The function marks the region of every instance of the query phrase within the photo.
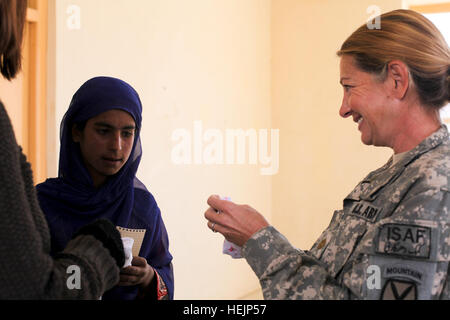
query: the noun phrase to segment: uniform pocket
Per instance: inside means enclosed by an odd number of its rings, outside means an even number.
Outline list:
[[[333,216],[329,225],[325,231],[321,234],[309,251],[313,256],[320,260],[324,251],[327,248],[330,241],[343,215],[343,210],[337,210],[333,212]]]
[[[345,199],[348,200],[357,200],[355,201],[363,200],[371,202],[376,200],[379,195],[384,187],[392,183],[401,175],[404,170],[404,168],[399,169],[394,167],[384,170],[380,171],[370,175],[361,181],[355,188]]]
[[[367,231],[367,223],[363,220],[347,216],[345,216],[338,228],[334,232],[333,236],[321,256],[321,260],[328,265],[328,271],[332,277],[336,277],[340,272],[358,246]]]

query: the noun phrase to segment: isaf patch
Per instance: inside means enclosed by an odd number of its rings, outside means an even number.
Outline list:
[[[381,300],[417,300],[417,286],[415,282],[411,282],[399,280],[387,280],[381,294]]]
[[[396,255],[404,257],[422,258],[426,259],[430,257],[431,249],[431,228],[422,226],[401,224],[386,224],[379,227],[378,240],[376,246],[376,252],[384,254]]]

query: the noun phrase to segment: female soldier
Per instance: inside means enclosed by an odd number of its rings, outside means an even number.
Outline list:
[[[254,209],[221,200],[216,195],[207,199],[210,207],[205,213],[209,228],[224,235],[226,239],[243,247],[243,255],[259,278],[265,299],[450,299],[449,267],[450,253],[450,146],[448,129],[440,122],[439,109],[449,101],[450,55],[448,46],[440,33],[431,22],[418,13],[408,10],[396,10],[380,16],[382,29],[368,29],[364,24],[346,40],[339,51],[341,80],[344,92],[340,115],[345,118],[350,117],[357,122],[363,144],[390,147],[395,152],[385,165],[364,178],[344,200],[343,209],[335,211],[330,224],[308,252],[296,249]]]

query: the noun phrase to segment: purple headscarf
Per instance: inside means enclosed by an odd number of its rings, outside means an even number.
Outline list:
[[[142,156],[140,137],[142,106],[137,92],[128,84],[121,80],[108,77],[96,77],[83,84],[75,94],[61,124],[61,143],[58,178],[50,179],[37,186],[38,196],[42,210],[46,216],[50,228],[53,254],[63,250],[73,233],[82,226],[99,218],[107,218],[117,226],[133,229],[147,229],[139,255],[146,258],[149,263],[163,279],[168,289],[170,298],[173,298],[173,273],[167,233],[159,209],[153,196],[135,176]],[[118,173],[107,178],[106,182],[98,189],[94,187],[92,179],[83,162],[79,145],[73,141],[71,131],[74,124],[86,123],[89,119],[112,109],[119,109],[127,112],[134,118],[136,129],[133,146],[129,159]],[[133,299],[137,293],[137,287],[116,287],[102,297],[106,299]]]

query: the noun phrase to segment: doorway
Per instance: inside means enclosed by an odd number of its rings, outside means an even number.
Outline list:
[[[28,0],[27,16],[22,47],[22,70],[12,82],[0,78],[0,96],[4,104],[12,123],[17,141],[32,166],[34,182],[39,183],[46,179],[46,164],[47,160],[46,143],[46,101],[47,37],[47,0]]]

